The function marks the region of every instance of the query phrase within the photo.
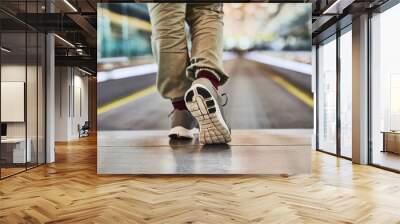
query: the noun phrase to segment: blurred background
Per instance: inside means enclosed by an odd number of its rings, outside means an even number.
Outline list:
[[[233,129],[301,128],[313,128],[313,99],[311,91],[311,4],[287,3],[224,3],[224,68],[231,77],[221,91],[228,93],[229,101],[226,111]],[[98,130],[136,130],[169,129],[167,114],[173,109],[169,101],[161,98],[155,87],[157,65],[154,63],[151,47],[151,24],[146,4],[134,3],[98,3],[97,53],[98,61]]]

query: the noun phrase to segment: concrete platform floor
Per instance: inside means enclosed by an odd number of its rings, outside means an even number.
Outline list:
[[[232,135],[232,143],[225,145],[200,145],[197,139],[182,141],[172,141],[167,136],[168,131],[104,131],[98,132],[97,159],[97,173],[102,174],[257,174],[288,175],[309,173],[311,169],[311,130],[305,129],[290,129],[284,130],[273,129],[269,130],[233,130]]]

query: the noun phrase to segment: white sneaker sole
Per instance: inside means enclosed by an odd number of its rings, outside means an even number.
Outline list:
[[[200,84],[195,84],[185,93],[185,102],[188,109],[198,122],[200,127],[200,143],[205,144],[220,144],[227,143],[231,141],[231,136],[230,131],[225,121],[222,116],[219,106],[216,100],[208,90],[207,87]]]
[[[195,129],[190,130],[185,128],[181,126],[177,126],[177,127],[172,128],[169,133],[168,136],[173,139],[190,139],[194,138],[194,135]]]

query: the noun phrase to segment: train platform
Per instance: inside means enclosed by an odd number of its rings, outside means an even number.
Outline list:
[[[222,87],[221,92],[227,93],[229,101],[225,109],[227,117],[231,124],[233,129],[240,129],[309,128],[313,128],[313,100],[311,92],[290,80],[290,76],[284,77],[285,73],[289,73],[288,69],[276,71],[273,66],[263,64],[258,61],[240,57],[232,57],[224,62],[225,70],[231,77],[227,84]],[[150,74],[140,75],[101,82],[98,85],[99,91],[98,102],[99,106],[98,113],[98,130],[167,130],[169,127],[167,115],[171,112],[172,107],[169,101],[161,98],[154,85],[156,77],[155,72]],[[311,79],[311,75],[296,73],[296,79],[304,80]],[[151,65],[144,68],[151,71]],[[124,72],[130,73],[128,67]]]

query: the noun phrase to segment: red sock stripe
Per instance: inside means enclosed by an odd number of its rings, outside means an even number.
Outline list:
[[[203,70],[199,71],[199,72],[197,76],[197,78],[205,78],[209,80],[213,85],[217,90],[220,84],[219,81],[216,76],[211,73],[207,71]]]
[[[187,110],[186,104],[185,104],[184,100],[182,100],[178,101],[172,102],[172,104],[174,108],[174,109],[181,110]]]

